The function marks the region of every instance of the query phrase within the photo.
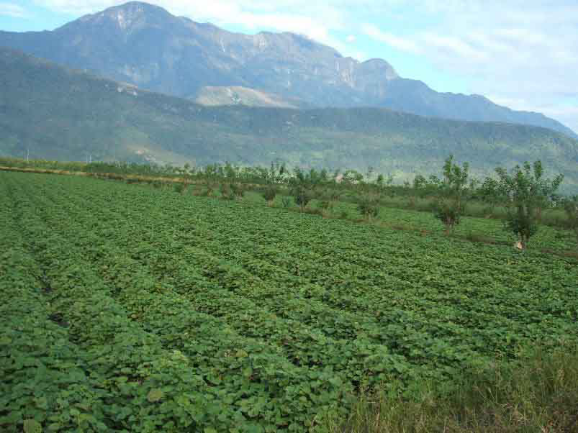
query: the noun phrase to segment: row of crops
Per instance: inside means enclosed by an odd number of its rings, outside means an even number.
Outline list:
[[[534,252],[521,254],[504,247],[462,242],[442,237],[429,237],[271,208],[176,194],[150,188],[83,178],[0,172],[0,294],[7,301],[0,306],[0,430],[5,431],[36,431],[227,432],[307,431],[331,411],[346,413],[353,392],[363,386],[391,386],[398,381],[406,388],[425,379],[448,383],[467,366],[482,365],[497,357],[514,358],[522,346],[578,338],[578,266],[572,262]]]

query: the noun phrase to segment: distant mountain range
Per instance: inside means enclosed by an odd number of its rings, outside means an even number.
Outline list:
[[[415,173],[438,174],[444,159],[452,152],[459,161],[469,161],[476,174],[489,174],[496,165],[510,166],[521,161],[541,159],[549,170],[566,174],[566,187],[578,192],[578,141],[549,129],[515,124],[458,121],[424,117],[380,108],[328,108],[302,109],[235,106],[203,106],[188,100],[142,90],[132,85],[113,81],[63,67],[10,49],[0,49],[0,156],[25,157],[29,150],[31,158],[70,160],[117,160],[182,164],[188,162],[200,165],[228,161],[241,164],[266,164],[278,160],[304,167],[349,168],[365,170],[371,165],[377,172],[393,174],[397,181],[412,178]]]
[[[197,23],[187,18],[173,16],[162,8],[145,3],[131,2],[96,14],[84,16],[53,31],[17,33],[0,31],[0,46],[9,47],[77,69],[86,70],[110,79],[135,85],[139,88],[212,104],[290,107],[383,107],[415,114],[461,120],[507,122],[545,127],[578,138],[575,133],[560,123],[539,113],[516,111],[495,104],[482,96],[435,92],[422,82],[399,77],[392,66],[384,60],[374,59],[362,62],[343,56],[334,49],[304,37],[290,33],[263,33],[248,35],[228,32],[210,24]]]

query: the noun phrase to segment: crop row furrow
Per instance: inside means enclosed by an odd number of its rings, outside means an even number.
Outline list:
[[[254,344],[225,329],[221,331],[208,316],[191,314],[185,307],[178,309],[183,299],[155,295],[153,307],[147,308],[148,322],[160,336],[145,332],[128,319],[129,314],[110,297],[111,290],[90,271],[69,239],[61,239],[54,233],[43,250],[37,247],[36,254],[50,270],[51,287],[67,302],[60,302],[57,295],[53,299],[70,325],[75,340],[91,354],[98,357],[90,366],[103,375],[106,388],[115,392],[115,396],[135,402],[145,424],[148,414],[159,419],[166,419],[181,428],[196,425],[228,428],[240,421],[247,429],[256,427],[256,420],[265,417],[271,428],[306,422],[316,414],[305,411],[303,405],[292,413],[301,398],[312,399],[319,410],[319,400],[330,397],[333,401],[340,392],[334,384],[342,382],[330,373],[301,371],[270,351],[269,346]],[[150,391],[160,390],[175,407],[176,412],[169,412],[160,417],[157,411],[166,411],[163,404],[157,405],[151,403]],[[116,400],[106,401],[111,410],[118,410],[121,422],[136,421]],[[25,221],[29,236],[38,236],[45,228],[31,217]],[[177,350],[165,351],[161,343],[167,339],[182,345],[182,352]],[[131,296],[143,296],[146,302],[153,302],[147,292],[143,293],[137,280]],[[46,216],[57,218],[65,214],[46,207]],[[255,407],[250,404],[253,400],[264,403]],[[287,392],[283,392],[280,382],[288,386]],[[182,410],[181,419],[172,419]],[[288,407],[287,412],[281,411],[279,407]],[[140,306],[137,298],[132,306]],[[137,424],[135,428],[148,428]],[[317,379],[314,386],[308,384]],[[193,356],[182,356],[188,352]]]

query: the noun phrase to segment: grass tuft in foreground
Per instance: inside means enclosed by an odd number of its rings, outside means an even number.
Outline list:
[[[429,384],[423,384],[412,399],[403,398],[395,393],[363,394],[352,409],[349,419],[345,421],[333,419],[325,427],[330,433],[434,433],[438,432],[451,433],[578,433],[578,348],[558,348],[549,353],[542,349],[533,353],[518,364],[495,364],[485,371],[467,375],[451,392],[441,393]]]

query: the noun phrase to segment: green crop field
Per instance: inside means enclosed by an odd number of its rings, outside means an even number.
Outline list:
[[[329,412],[346,414],[355,391],[366,386],[401,387],[411,392],[412,385],[427,380],[450,384],[464,369],[502,359],[515,359],[521,348],[578,339],[578,265],[575,260],[530,249],[522,254],[507,246],[468,242],[450,238],[298,213],[286,209],[179,194],[167,190],[80,177],[1,172],[0,177],[0,372],[0,429],[4,432],[72,431],[179,432],[304,432],[320,423]],[[410,211],[395,211],[399,218],[410,217]]]

